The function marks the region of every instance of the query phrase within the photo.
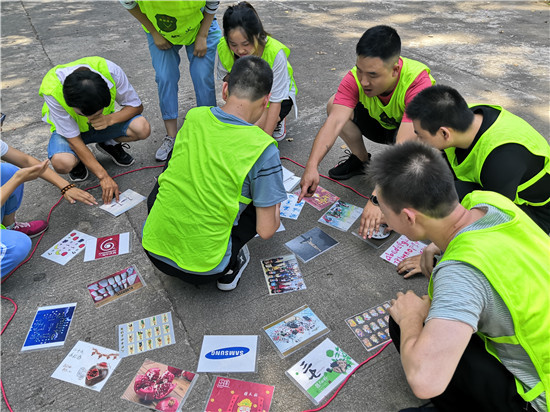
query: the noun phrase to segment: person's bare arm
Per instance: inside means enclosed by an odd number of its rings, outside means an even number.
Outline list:
[[[418,139],[414,131],[414,126],[412,122],[401,122],[401,123],[397,132],[396,137],[396,143],[399,144],[410,140],[414,140]]]
[[[124,122],[143,112],[143,105],[135,107],[129,106],[125,106],[120,110],[116,112],[106,115],[100,113],[96,115],[88,117],[89,122],[95,130],[102,130],[106,128],[115,124]]]
[[[140,9],[139,5],[127,11],[138,20],[149,32],[153,37],[155,44],[159,49],[164,50],[170,49],[173,46],[171,42],[166,39],[157,31],[155,27],[147,17]]]
[[[256,207],[256,230],[259,236],[264,239],[268,239],[272,237],[279,227],[280,225],[280,203],[270,207]]]
[[[345,124],[351,117],[354,109],[341,105],[333,104],[332,110],[315,138],[311,152],[303,175],[300,183],[301,191],[298,201],[301,201],[305,196],[309,197],[313,195],[319,183],[319,177],[318,166],[333,145]]]
[[[202,57],[206,54],[207,50],[207,38],[210,27],[214,19],[215,15],[208,13],[204,10],[203,17],[199,30],[195,39],[194,45],[194,49],[193,54],[198,57]]]
[[[5,183],[0,187],[0,198],[3,206],[6,201],[7,201],[9,197],[15,190],[18,186],[27,181],[33,180],[39,177],[48,167],[49,160],[45,160],[34,165],[22,168],[16,171],[12,177]]]

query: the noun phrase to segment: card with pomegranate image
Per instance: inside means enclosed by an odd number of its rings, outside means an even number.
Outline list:
[[[155,410],[167,412],[172,412],[181,411],[182,407],[186,400],[199,375],[195,373],[146,359],[138,371],[135,377],[130,383],[121,398],[145,407]]]
[[[174,344],[175,340],[174,330],[170,311],[162,314],[119,325],[117,327],[117,331],[119,343],[119,350],[122,357],[130,356],[166,346]]]
[[[87,285],[87,289],[93,301],[96,308],[100,307],[130,293],[142,288],[142,287],[146,286],[142,277],[135,266],[133,265],[92,283]]]
[[[84,261],[85,262],[103,258],[130,253],[130,232],[126,232],[120,234],[98,238],[94,238],[86,242]]]
[[[113,350],[96,345],[83,341],[78,341],[62,362],[50,377],[81,386],[99,392],[101,390],[120,362],[121,358],[118,352]]]
[[[218,376],[215,381],[205,407],[205,412],[217,412],[221,411],[236,412],[269,412],[274,390],[274,386],[228,378]]]

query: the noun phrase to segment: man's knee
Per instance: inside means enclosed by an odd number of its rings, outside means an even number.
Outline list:
[[[142,115],[133,120],[130,124],[128,128],[128,136],[134,138],[134,140],[143,140],[149,137],[151,132],[151,128],[149,123]]]
[[[58,153],[53,155],[51,159],[51,163],[55,171],[60,174],[67,174],[75,167],[79,160],[77,157],[70,153]]]

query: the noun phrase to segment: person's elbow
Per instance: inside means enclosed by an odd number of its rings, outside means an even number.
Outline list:
[[[272,237],[279,227],[280,225],[279,206],[280,204],[274,206],[266,208],[256,208],[257,215],[256,226],[256,231],[259,236],[263,239],[268,239]]]
[[[450,379],[446,379],[442,377],[437,378],[431,377],[420,368],[419,370],[412,372],[408,372],[406,377],[410,387],[416,397],[420,399],[431,399],[442,394],[448,386]]]

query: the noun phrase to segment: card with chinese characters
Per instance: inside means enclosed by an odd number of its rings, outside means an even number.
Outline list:
[[[120,193],[118,202],[114,197],[110,204],[100,206],[100,209],[102,209],[117,217],[134,207],[141,202],[146,199],[146,197],[128,188],[125,192]]]
[[[103,258],[130,253],[130,233],[128,232],[105,237],[98,238],[94,238],[86,243],[86,249],[84,258],[84,262],[90,261]]]
[[[209,397],[208,397],[204,412],[234,411],[239,412],[269,412],[274,390],[273,386],[217,376],[215,380]]]
[[[119,350],[122,357],[130,356],[166,346],[171,345],[175,343],[175,338],[171,312],[160,314],[124,324],[117,325],[117,330],[119,345]]]
[[[97,308],[113,301],[121,297],[140,289],[145,286],[145,282],[135,266],[133,265],[92,283],[87,285],[87,289],[94,302],[95,307]]]

